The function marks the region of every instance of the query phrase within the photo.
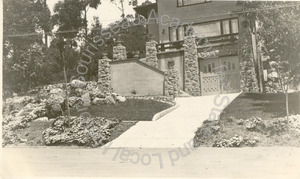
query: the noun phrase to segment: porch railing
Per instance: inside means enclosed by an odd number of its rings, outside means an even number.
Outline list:
[[[219,45],[230,43],[237,43],[238,37],[238,33],[234,33],[236,34],[225,34],[217,36],[215,36],[204,38],[196,38],[196,43],[198,47],[205,46],[211,44],[221,44]],[[207,41],[208,39],[208,43]]]
[[[231,43],[237,43],[238,37],[238,33],[234,33],[236,34],[228,34],[210,37],[204,38],[197,37],[196,39],[196,43],[198,47],[199,48],[204,47],[211,44],[212,45],[219,45]],[[179,50],[183,49],[183,47],[184,41],[182,40],[178,41],[176,41],[161,43],[157,45],[157,48],[158,52],[164,52],[168,51]]]
[[[157,48],[158,52],[162,52],[174,50],[178,50],[182,49],[184,42],[183,40],[179,40],[181,41],[176,41],[161,43],[157,45]]]

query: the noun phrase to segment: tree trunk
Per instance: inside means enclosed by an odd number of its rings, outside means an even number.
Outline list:
[[[289,118],[289,101],[288,92],[289,86],[290,85],[286,84],[286,89],[284,89],[285,93],[285,95],[286,101],[285,99],[286,105],[286,115],[288,120]]]
[[[298,103],[299,107],[298,110],[298,114],[300,114],[300,91],[298,91]]]
[[[87,25],[88,27],[87,20],[87,10],[85,7],[84,11],[85,15],[84,14],[85,24],[85,38],[87,39],[88,32],[88,28]]]
[[[258,73],[257,76],[259,91],[260,92],[262,93],[263,91],[263,87],[261,71],[261,64],[259,56],[260,55],[259,52],[257,42],[257,38],[256,21],[254,20],[249,23],[251,23],[250,28],[251,29],[250,31],[251,37],[252,47],[254,62],[257,66],[256,65],[255,69],[258,69],[257,72]]]
[[[46,31],[47,30],[44,30],[45,36],[45,44],[47,48],[48,46],[48,35]],[[44,8],[47,8],[47,0],[44,0]]]
[[[48,46],[48,36],[46,31],[44,31],[45,33],[45,44],[47,48]]]
[[[300,85],[299,83],[297,88],[298,90],[297,95],[298,93],[298,106],[299,104],[298,109],[298,114],[300,114]]]
[[[67,76],[64,60],[64,53],[63,56],[63,68],[64,72],[65,84],[66,101],[66,105],[65,103],[67,109],[67,113],[68,117],[67,116],[68,121],[66,122],[68,122],[68,126],[70,126],[70,116],[69,101],[68,91],[67,84]]]
[[[289,117],[289,104],[288,91],[286,91],[285,95],[286,109],[286,114],[288,120]]]

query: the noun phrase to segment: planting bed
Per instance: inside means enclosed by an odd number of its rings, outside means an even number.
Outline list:
[[[226,147],[259,146],[300,146],[300,115],[294,115],[299,113],[299,98],[297,94],[289,94],[289,100],[290,112],[291,116],[287,120],[285,117],[285,99],[284,94],[241,94],[229,105],[222,112],[218,121],[205,121],[201,127],[196,131],[194,139],[194,144],[196,147],[203,146]]]

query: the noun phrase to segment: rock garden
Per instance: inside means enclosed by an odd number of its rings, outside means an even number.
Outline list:
[[[29,92],[27,96],[19,96],[15,94],[10,98],[5,99],[3,107],[3,122],[2,120],[3,131],[2,135],[3,141],[2,146],[13,145],[24,145],[37,146],[50,145],[69,146],[73,145],[78,146],[98,147],[119,136],[137,122],[143,120],[151,120],[154,115],[159,112],[172,106],[174,103],[172,98],[163,97],[135,96],[127,97],[111,92],[104,92],[98,88],[97,82],[83,82],[78,80],[74,80],[67,85],[69,96],[68,106],[71,112],[71,118],[67,117],[67,109],[65,89],[64,84],[58,84],[43,86]]]
[[[290,94],[290,111],[291,115],[287,118],[285,115],[284,94],[252,94],[242,94],[235,99],[231,104],[226,107],[220,115],[219,119],[214,121],[208,120],[204,121],[203,125],[195,132],[194,143],[195,147],[207,146],[212,147],[243,147],[266,146],[300,146],[300,130],[299,99],[297,94]]]

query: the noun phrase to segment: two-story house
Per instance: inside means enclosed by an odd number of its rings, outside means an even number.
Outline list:
[[[174,60],[175,64],[175,68],[179,74],[179,83],[180,89],[194,94],[206,95],[244,91],[258,91],[258,84],[256,76],[254,52],[253,47],[253,35],[249,34],[249,29],[240,12],[240,7],[236,5],[237,1],[189,0],[157,0],[156,3],[147,2],[142,5],[135,8],[135,11],[149,20],[147,24],[148,33],[152,35],[154,40],[158,42],[157,48],[158,66],[161,71],[167,70],[167,64],[170,59]],[[200,86],[196,89],[192,86]]]

